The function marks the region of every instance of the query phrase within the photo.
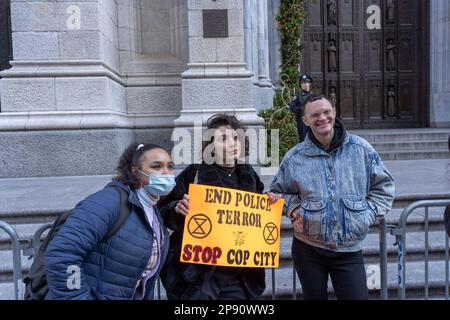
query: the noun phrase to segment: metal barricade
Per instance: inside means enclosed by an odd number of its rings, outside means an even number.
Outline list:
[[[387,243],[387,230],[396,227],[391,225],[387,226],[384,218],[380,220],[377,227],[379,230],[379,241],[380,263],[380,300],[388,300],[388,290],[387,267],[388,260]],[[296,278],[297,276],[295,266],[293,266],[292,271],[292,299],[295,300],[297,299],[297,285]],[[271,268],[272,286],[272,300],[275,300],[277,298],[276,293],[276,270]]]
[[[424,254],[425,272],[425,299],[429,298],[429,236],[429,207],[445,207],[450,205],[450,199],[443,199],[441,200],[424,200],[415,202],[406,207],[402,212],[397,228],[391,230],[391,234],[396,237],[396,245],[398,245],[398,298],[402,300],[406,299],[406,224],[408,218],[413,211],[419,208],[424,208],[425,211],[424,216],[425,250]],[[447,235],[445,235],[445,296],[448,301],[449,298],[449,240]]]
[[[20,283],[22,278],[22,273],[20,244],[19,237],[16,231],[12,226],[5,222],[0,221],[0,229],[4,230],[8,234],[11,239],[12,243],[13,267],[14,296],[15,300],[21,299],[20,287]]]
[[[29,242],[28,247],[24,249],[24,255],[28,256],[30,260],[31,259],[32,259],[38,251],[41,244],[42,236],[43,234],[53,226],[53,222],[42,225],[33,235],[32,238],[28,240]]]

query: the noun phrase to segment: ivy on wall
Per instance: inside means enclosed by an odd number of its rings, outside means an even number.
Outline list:
[[[279,153],[281,158],[298,142],[298,138],[295,118],[293,113],[290,112],[288,105],[299,89],[299,73],[301,46],[301,30],[305,17],[304,0],[281,0],[279,13],[276,18],[281,41],[281,53],[282,63],[280,70],[281,87],[276,90],[273,107],[263,111],[261,115],[265,121],[265,126],[269,133],[271,129],[279,129],[280,139],[280,148]]]

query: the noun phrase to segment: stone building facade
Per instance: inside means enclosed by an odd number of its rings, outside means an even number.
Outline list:
[[[170,148],[173,128],[190,128],[196,122],[203,121],[216,112],[232,112],[248,126],[262,126],[262,120],[258,115],[258,111],[271,106],[274,86],[279,79],[280,53],[275,18],[281,0],[91,0],[81,1],[7,0],[10,4],[13,59],[10,63],[12,67],[0,72],[0,178],[17,177],[86,175],[112,174],[117,158],[128,144],[135,141],[156,142]],[[446,0],[431,0],[431,79],[430,126],[450,126],[450,3]],[[204,15],[210,12],[225,15],[227,23],[220,24]],[[206,37],[204,32],[225,31],[226,35]]]

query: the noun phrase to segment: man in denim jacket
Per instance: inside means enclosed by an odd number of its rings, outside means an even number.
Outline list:
[[[327,299],[327,283],[329,274],[338,299],[368,299],[365,268],[362,253],[362,244],[371,224],[386,214],[391,207],[394,197],[394,180],[377,153],[369,143],[360,137],[347,133],[341,121],[336,118],[336,110],[324,96],[312,95],[305,101],[303,120],[310,130],[304,142],[297,145],[286,154],[271,184],[271,191],[281,193],[285,198],[285,213],[292,221],[294,229],[294,238],[292,248],[292,255],[302,286],[305,299]]]

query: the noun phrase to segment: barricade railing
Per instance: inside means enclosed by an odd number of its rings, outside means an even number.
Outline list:
[[[429,299],[429,289],[430,285],[429,268],[430,255],[429,234],[429,207],[443,207],[442,215],[444,211],[444,207],[450,205],[450,199],[442,199],[440,200],[424,200],[415,202],[406,207],[402,212],[397,227],[391,230],[391,234],[396,237],[396,244],[398,247],[398,298],[402,300],[406,299],[406,249],[407,219],[416,209],[423,208],[424,210],[424,243],[425,247],[424,254],[424,278],[425,286],[424,291],[425,299]],[[445,299],[449,300],[449,239],[446,233],[443,232],[445,247]]]
[[[387,261],[387,236],[388,230],[396,239],[396,245],[398,245],[398,295],[400,299],[405,299],[406,295],[405,276],[406,278],[406,259],[405,255],[406,231],[406,223],[409,215],[418,208],[425,208],[425,218],[424,222],[425,236],[425,298],[429,298],[429,277],[428,268],[429,260],[428,217],[428,207],[444,207],[450,204],[450,199],[443,200],[424,200],[413,203],[404,209],[401,215],[397,226],[387,226],[385,219],[380,220],[378,225],[373,227],[378,228],[379,237],[380,271],[380,299],[384,300],[388,300]],[[21,257],[19,237],[16,231],[7,223],[0,221],[0,228],[7,232],[12,241],[14,294],[15,299],[19,299],[20,282],[22,277],[21,268]],[[39,247],[44,232],[51,228],[52,223],[41,226],[36,232],[30,240],[30,244],[28,248],[24,250],[24,254],[31,257],[35,255]],[[449,297],[449,240],[446,235],[445,240],[445,295],[448,300]],[[297,275],[294,265],[292,268],[292,299],[297,299],[298,294],[296,281]],[[277,299],[276,284],[276,270],[271,268],[272,288],[271,295],[272,299]],[[161,288],[160,279],[158,279],[156,284],[156,298],[161,300]]]

